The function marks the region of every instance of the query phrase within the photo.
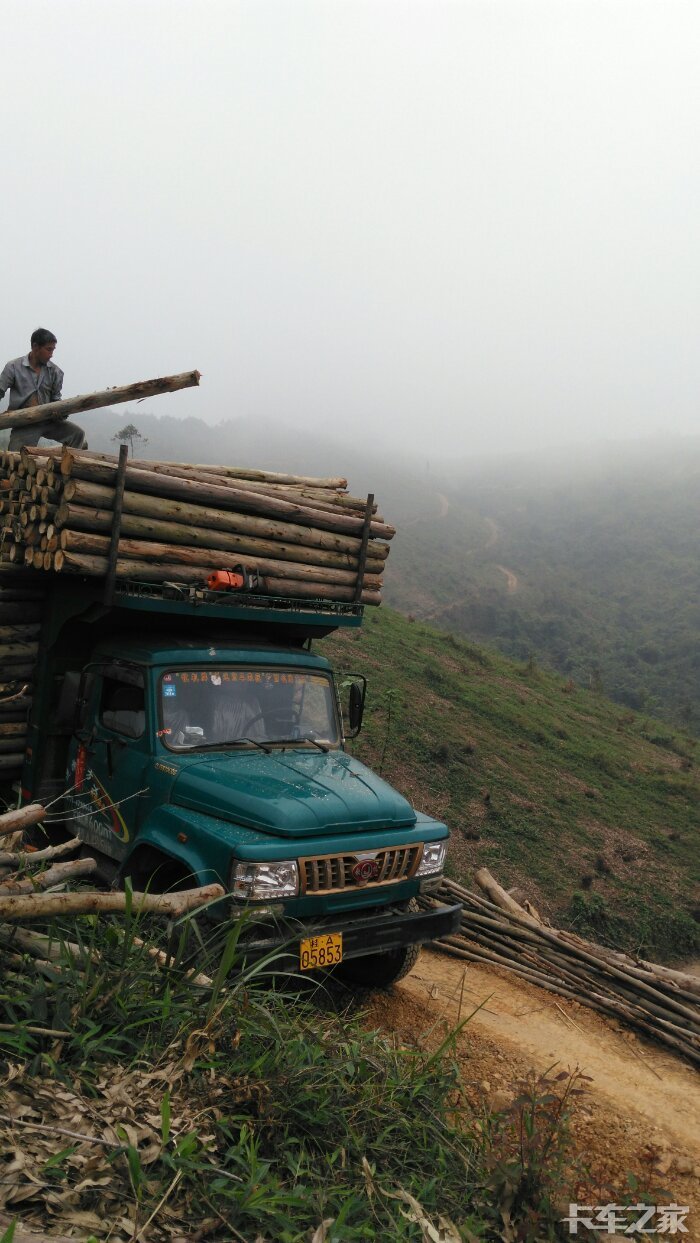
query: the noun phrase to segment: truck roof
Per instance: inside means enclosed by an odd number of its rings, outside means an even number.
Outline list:
[[[102,654],[114,660],[150,666],[200,664],[215,668],[218,664],[249,663],[251,656],[255,656],[257,664],[292,665],[312,666],[317,669],[330,669],[329,661],[324,657],[300,647],[264,642],[254,638],[227,637],[218,633],[204,640],[199,636],[188,637],[171,633],[155,633],[146,635],[140,634],[113,635],[103,639],[94,650],[92,659],[99,659]]]

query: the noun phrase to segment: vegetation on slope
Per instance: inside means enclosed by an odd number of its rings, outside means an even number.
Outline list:
[[[453,833],[448,868],[456,879],[467,881],[474,866],[487,865],[506,886],[519,886],[547,915],[587,936],[662,960],[687,958],[700,950],[700,813],[695,739],[612,703],[601,695],[541,669],[533,659],[519,664],[384,609],[368,612],[362,631],[336,635],[327,645],[337,669],[365,671],[370,683],[364,728],[354,746],[355,753],[397,786],[421,809],[447,821]]]
[[[447,1054],[452,1041],[427,1032],[423,1048],[399,1048],[328,1007],[275,991],[269,976],[235,973],[237,926],[215,946],[194,938],[197,968],[211,970],[212,985],[195,987],[183,972],[186,935],[165,971],[134,937],[150,931],[127,914],[126,922],[84,916],[63,927],[52,924],[51,966],[11,953],[0,983],[8,1023],[0,1025],[0,1071],[3,1087],[0,1133],[4,1157],[0,1197],[0,1240],[11,1243],[14,1227],[40,1227],[42,1239],[56,1235],[117,1243],[257,1240],[261,1243],[347,1243],[378,1239],[417,1240],[439,1237],[450,1243],[508,1239],[529,1243],[566,1237],[561,1219],[571,1194],[591,1192],[585,1172],[571,1156],[569,1120],[580,1088],[568,1074],[525,1082],[509,1107],[490,1115],[469,1107]]]

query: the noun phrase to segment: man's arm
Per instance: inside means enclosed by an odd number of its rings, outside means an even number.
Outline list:
[[[9,388],[11,388],[14,380],[14,362],[10,361],[5,366],[0,374],[0,400]]]

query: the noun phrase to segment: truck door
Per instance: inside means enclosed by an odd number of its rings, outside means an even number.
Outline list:
[[[90,699],[91,711],[77,749],[73,803],[77,830],[81,838],[94,848],[118,860],[125,856],[138,830],[146,776],[148,771],[150,749],[146,723],[145,681],[141,670],[130,666],[109,665],[97,667]]]

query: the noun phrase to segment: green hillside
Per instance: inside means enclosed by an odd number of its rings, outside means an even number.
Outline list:
[[[700,813],[694,739],[614,704],[598,693],[540,669],[534,661],[517,663],[384,609],[367,611],[365,627],[357,634],[338,634],[325,646],[338,670],[365,672],[369,680],[368,709],[354,752],[402,790],[420,809],[444,819],[453,831],[449,868],[454,877],[466,880],[475,866],[487,865],[507,887],[518,886],[548,917],[585,934],[661,959],[686,958],[700,952]]]

